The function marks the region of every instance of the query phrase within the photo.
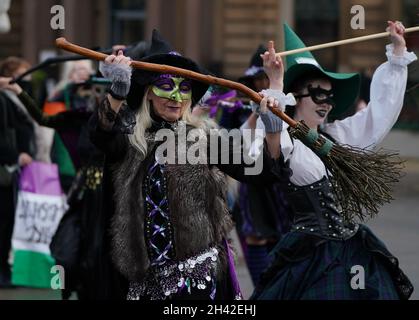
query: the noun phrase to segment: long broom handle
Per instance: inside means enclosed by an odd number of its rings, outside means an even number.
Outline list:
[[[276,54],[277,57],[282,57],[290,55],[304,52],[309,51],[313,51],[326,48],[343,45],[358,42],[370,40],[390,36],[390,32],[383,32],[380,33],[364,36],[352,38],[349,39],[336,41],[308,47],[291,50],[277,53]],[[413,27],[405,29],[405,33],[419,31],[419,26],[415,26],[417,27]]]
[[[212,85],[217,85],[237,90],[250,97],[254,102],[259,104],[263,98],[259,94],[246,86],[240,83],[229,80],[208,75],[204,75],[199,73],[172,66],[149,63],[138,61],[132,61],[132,67],[153,72],[173,74]],[[97,52],[68,42],[65,38],[61,37],[61,38],[56,39],[56,46],[67,51],[82,55],[94,60],[102,61],[105,60],[108,55],[103,53]],[[297,122],[288,116],[278,108],[269,107],[272,112],[286,122],[292,127],[296,126]]]

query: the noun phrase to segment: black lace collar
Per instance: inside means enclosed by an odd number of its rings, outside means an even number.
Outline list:
[[[177,131],[176,130],[178,126],[178,121],[173,122],[169,122],[163,119],[154,112],[154,108],[150,102],[150,114],[152,121],[152,125],[149,131],[154,132],[161,129],[169,129],[175,131]]]

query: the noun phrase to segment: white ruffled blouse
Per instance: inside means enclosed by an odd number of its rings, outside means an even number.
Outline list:
[[[345,144],[358,147],[371,149],[378,145],[388,133],[398,119],[403,103],[407,80],[407,65],[418,59],[414,53],[405,51],[404,56],[394,56],[393,51],[393,45],[386,45],[388,61],[380,65],[375,72],[372,79],[370,91],[370,101],[367,107],[350,117],[325,124],[322,130],[328,134],[341,144]],[[283,129],[281,133],[281,151],[286,161],[288,161],[293,173],[290,179],[292,183],[299,186],[308,185],[320,180],[326,175],[326,169],[320,158],[300,141],[296,139],[291,140],[287,130],[288,124],[284,123]],[[260,153],[264,135],[264,125],[259,117],[256,128],[260,130],[256,132],[255,139],[251,142],[250,155],[254,157]],[[289,104],[290,96],[282,93],[277,96],[281,105]],[[242,127],[242,129],[248,128],[247,122]]]

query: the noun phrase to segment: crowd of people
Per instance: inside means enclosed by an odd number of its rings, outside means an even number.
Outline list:
[[[142,43],[131,51],[119,46],[95,70],[90,60],[67,62],[63,78],[48,98],[44,99],[23,81],[10,82],[31,68],[25,60],[13,57],[3,60],[0,68],[0,287],[12,287],[10,259],[11,242],[20,169],[34,161],[59,163],[62,188],[66,192],[68,207],[49,246],[56,263],[65,267],[66,287],[62,291],[63,299],[68,299],[76,291],[78,299],[180,300],[189,299],[231,300],[243,298],[235,269],[235,252],[231,240],[231,232],[236,229],[255,289],[251,299],[408,299],[414,288],[394,257],[369,228],[355,220],[347,219],[340,202],[342,197],[320,155],[291,135],[289,125],[270,110],[279,108],[295,121],[302,121],[314,132],[338,144],[371,150],[380,143],[393,126],[402,108],[407,78],[407,66],[416,59],[415,53],[407,52],[403,25],[399,22],[388,22],[392,44],[386,47],[387,61],[378,67],[372,78],[369,100],[354,114],[343,119],[349,108],[356,106],[360,82],[359,74],[334,73],[324,70],[310,52],[288,55],[285,67],[272,42],[258,47],[242,77],[238,81],[261,94],[262,101],[257,104],[233,90],[170,74],[164,74],[131,68],[133,60],[177,67],[203,74],[210,73],[193,60],[181,55],[154,29],[150,43]],[[352,265],[365,265],[366,290],[351,289]],[[182,139],[183,134],[199,135],[199,150],[204,152],[197,164],[181,162],[181,154],[196,154],[196,142]],[[305,48],[304,44],[289,26],[284,25],[286,50]],[[242,136],[239,143],[225,137],[218,128],[234,129],[252,132],[251,139]],[[245,173],[259,160],[263,169],[256,176]],[[163,130],[173,133],[174,141],[158,139]],[[161,157],[160,148],[172,144],[165,153],[174,152],[173,157]],[[215,157],[210,143],[219,142]],[[241,161],[223,161],[225,154]],[[47,104],[57,109],[45,112]]]

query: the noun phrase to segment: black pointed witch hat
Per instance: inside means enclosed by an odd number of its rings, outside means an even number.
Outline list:
[[[152,35],[152,39],[150,48],[145,57],[139,60],[141,61],[151,63],[177,67],[204,74],[209,74],[209,72],[204,69],[191,59],[184,57],[174,50],[166,40],[161,35],[158,31],[154,29]],[[135,69],[132,74],[131,83],[131,87],[127,97],[127,102],[131,109],[137,110],[141,104],[144,94],[145,88],[156,80],[160,74],[140,69]],[[209,85],[192,79],[192,103],[193,105],[199,101],[208,89]]]
[[[265,73],[263,67],[263,59],[259,56],[267,51],[267,48],[263,45],[261,44],[256,50],[252,57],[250,61],[249,66],[245,72],[244,76],[240,77],[238,81],[248,86],[253,87],[251,83],[252,80],[260,76]]]

